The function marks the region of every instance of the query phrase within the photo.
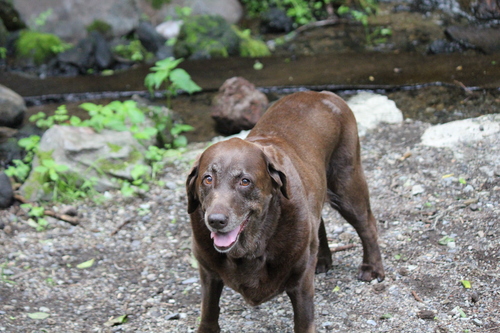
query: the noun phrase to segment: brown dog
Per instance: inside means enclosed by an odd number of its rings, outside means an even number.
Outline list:
[[[363,260],[357,277],[363,281],[384,280],[384,271],[377,241],[377,226],[371,211],[368,191],[360,161],[360,149],[356,123],[353,113],[341,98],[330,92],[299,92],[283,98],[274,104],[264,115],[245,140],[235,138],[212,145],[199,157],[187,179],[188,208],[193,232],[193,252],[198,261],[202,290],[201,321],[198,332],[221,332],[218,322],[220,297],[224,284],[237,291],[252,305],[258,305],[285,291],[291,299],[294,312],[294,329],[296,333],[315,332],[314,317],[314,271],[328,271],[332,262],[321,213],[324,202],[328,201],[356,230],[361,239],[363,247]]]

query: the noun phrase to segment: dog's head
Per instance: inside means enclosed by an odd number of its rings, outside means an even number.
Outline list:
[[[195,163],[187,179],[188,213],[194,213],[197,209],[201,209],[206,227],[210,232],[216,250],[223,253],[227,253],[235,257],[240,257],[250,252],[255,252],[261,242],[266,229],[271,227],[266,225],[266,221],[270,218],[270,206],[273,200],[279,200],[280,192],[284,198],[288,198],[286,175],[280,169],[275,151],[269,147],[261,147],[253,143],[239,139],[235,138],[212,145],[206,150]]]

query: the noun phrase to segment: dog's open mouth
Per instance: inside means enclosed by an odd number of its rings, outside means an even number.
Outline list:
[[[247,218],[244,222],[234,229],[230,231],[225,233],[219,232],[211,232],[211,238],[213,239],[215,248],[220,252],[224,253],[229,251],[237,242],[241,233],[245,228],[248,221]]]

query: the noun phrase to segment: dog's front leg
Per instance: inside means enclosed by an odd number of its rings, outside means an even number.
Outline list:
[[[314,278],[315,264],[314,264],[307,268],[298,284],[292,288],[286,291],[291,300],[294,312],[294,333],[315,333],[314,314]]]
[[[220,327],[218,322],[220,310],[219,303],[220,298],[224,285],[222,280],[214,273],[208,271],[200,265],[201,295],[202,293],[201,314],[201,321],[197,333],[220,333]]]

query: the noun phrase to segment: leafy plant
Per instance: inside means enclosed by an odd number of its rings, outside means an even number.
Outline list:
[[[151,4],[154,9],[160,9],[163,5],[168,4],[172,1],[170,0],[148,0]]]
[[[291,18],[299,25],[303,25],[315,21],[318,17],[322,17],[326,15],[325,6],[332,2],[329,0],[320,1],[314,0],[268,0],[264,1],[252,0],[242,0],[247,12],[250,17],[258,17],[261,13],[266,11],[273,7],[281,8],[286,11],[287,16]]]
[[[114,52],[118,55],[122,57],[133,61],[138,62],[146,61],[154,57],[154,55],[146,50],[142,44],[139,40],[133,40],[129,42],[131,43],[118,45],[114,48]]]
[[[39,29],[44,26],[49,18],[53,13],[53,9],[51,8],[50,8],[45,11],[41,12],[34,20],[34,24],[36,29]]]
[[[375,0],[359,0],[359,6],[362,9],[355,9],[351,8],[346,5],[341,5],[337,11],[339,15],[349,15],[356,21],[362,24],[365,32],[366,43],[370,45],[374,44],[378,44],[386,42],[386,37],[392,35],[392,30],[388,28],[376,27],[371,32],[368,19],[370,15],[375,15],[378,10],[378,6]]]
[[[0,47],[0,59],[5,59],[7,54],[7,49],[4,47]]]
[[[35,218],[35,220],[32,219],[28,221],[28,224],[34,228],[38,231],[42,231],[46,229],[48,225],[48,221],[44,218],[45,216],[44,209],[43,207],[35,206],[29,203],[25,203],[27,204],[21,204],[20,207],[25,210],[30,217]]]
[[[183,60],[182,58],[178,59],[174,59],[173,57],[168,57],[155,63],[155,66],[151,68],[152,73],[149,73],[146,77],[144,83],[152,95],[155,90],[159,90],[162,85],[166,86],[167,106],[170,107],[172,97],[177,95],[179,90],[183,90],[190,94],[201,90],[201,88],[192,80],[190,75],[185,70],[180,68],[176,68]]]
[[[15,178],[15,180],[19,182],[23,182],[28,176],[31,169],[31,163],[35,154],[36,154],[38,148],[38,144],[40,140],[39,136],[34,135],[29,137],[21,139],[17,142],[19,146],[25,149],[26,154],[23,160],[16,159],[12,161],[13,165],[9,166],[5,171],[7,176]]]

